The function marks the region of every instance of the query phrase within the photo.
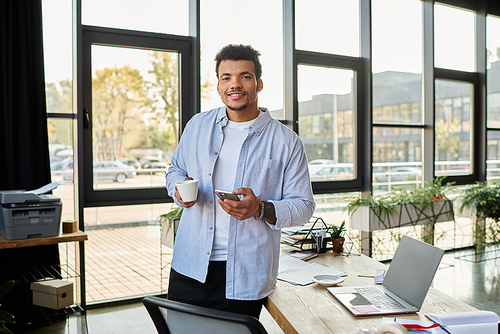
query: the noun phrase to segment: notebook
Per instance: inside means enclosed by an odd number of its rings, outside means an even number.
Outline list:
[[[407,236],[403,236],[387,272],[382,285],[376,285],[352,287],[328,287],[330,293],[356,316],[410,313],[418,312],[422,306],[444,253],[442,249]]]

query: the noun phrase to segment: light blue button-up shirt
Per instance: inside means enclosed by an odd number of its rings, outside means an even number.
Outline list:
[[[297,134],[270,116],[266,109],[261,109],[265,112],[249,129],[247,137],[243,143],[238,160],[234,189],[243,187],[252,189],[256,197],[274,204],[277,220],[275,225],[251,218],[241,221],[234,218],[230,218],[227,260],[226,299],[255,300],[264,298],[274,291],[278,270],[280,250],[281,228],[308,222],[315,208],[308,169],[307,160],[302,142]],[[177,148],[171,160],[171,164],[166,176],[166,186],[169,194],[179,204],[174,196],[176,183],[182,181],[188,176],[199,180],[197,202],[193,207],[184,209],[176,237],[171,267],[178,272],[201,282],[205,282],[214,236],[215,205],[218,205],[212,182],[214,169],[223,140],[223,128],[228,122],[225,106],[213,110],[195,115],[187,124]]]

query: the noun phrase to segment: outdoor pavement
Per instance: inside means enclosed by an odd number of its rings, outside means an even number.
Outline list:
[[[88,239],[85,243],[86,297],[87,303],[110,300],[114,299],[161,292],[167,288],[172,250],[160,243],[160,226],[154,226],[147,226],[112,228],[86,231]],[[69,266],[76,266],[74,247],[76,243],[60,244],[61,263],[65,262],[67,257]]]

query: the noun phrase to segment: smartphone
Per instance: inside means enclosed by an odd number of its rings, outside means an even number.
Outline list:
[[[225,199],[229,199],[233,200],[240,201],[239,197],[235,194],[231,192],[227,191],[217,190],[215,190],[216,195],[221,199],[223,200]]]

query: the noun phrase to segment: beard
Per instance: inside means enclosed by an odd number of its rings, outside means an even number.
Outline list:
[[[248,103],[245,104],[238,107],[232,107],[229,105],[225,106],[228,108],[233,111],[240,111],[244,110],[251,105]]]

